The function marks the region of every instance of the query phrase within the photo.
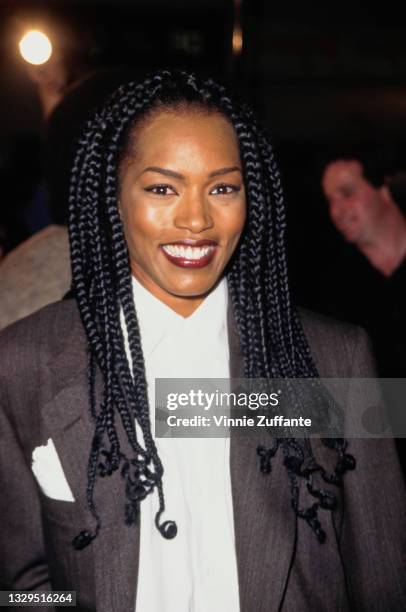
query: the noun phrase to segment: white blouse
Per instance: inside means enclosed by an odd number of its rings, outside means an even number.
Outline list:
[[[238,612],[240,608],[234,529],[230,467],[230,438],[155,438],[156,446],[164,468],[163,482],[166,510],[160,520],[175,520],[178,530],[176,537],[171,540],[164,539],[157,529],[154,521],[159,505],[157,491],[141,502],[140,554],[136,608],[136,612]],[[188,319],[180,316],[156,298],[133,278],[133,289],[141,335],[148,387],[151,421],[154,426],[155,403],[154,398],[155,378],[229,378],[229,349],[227,327],[227,285],[224,279]]]

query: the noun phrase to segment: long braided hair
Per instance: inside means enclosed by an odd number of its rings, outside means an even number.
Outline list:
[[[69,227],[74,292],[88,341],[88,369],[90,410],[94,428],[87,473],[87,502],[96,524],[93,532],[83,530],[72,542],[76,549],[84,549],[98,534],[102,524],[93,498],[97,477],[107,477],[120,468],[125,490],[125,523],[137,523],[140,502],[156,489],[159,497],[159,508],[154,522],[164,538],[176,537],[177,527],[173,520],[160,521],[165,508],[163,469],[151,431],[147,387],[141,341],[133,295],[128,252],[117,204],[119,187],[118,170],[136,124],[156,109],[184,109],[191,106],[221,113],[233,126],[239,142],[247,200],[247,222],[239,244],[227,270],[227,279],[243,354],[245,378],[314,378],[318,376],[298,315],[290,300],[285,242],[286,216],[280,177],[272,148],[250,109],[232,101],[224,88],[211,80],[203,80],[184,72],[160,71],[139,84],[131,82],[122,85],[88,123],[80,141],[72,173],[70,196]],[[270,439],[271,447],[258,446],[259,468],[264,473],[271,472],[271,459],[281,447],[291,486],[293,511],[310,525],[321,543],[326,537],[317,515],[319,507],[333,510],[336,500],[333,493],[314,486],[311,475],[317,471],[326,482],[339,485],[346,470],[354,468],[354,460],[346,451],[346,441],[341,438],[322,439],[323,443],[338,455],[334,472],[329,473],[315,461],[310,441],[287,438]],[[316,500],[308,508],[299,506],[299,481],[303,477]],[[131,457],[124,452],[117,431],[117,419],[120,419],[131,448]],[[97,368],[102,373],[103,389],[101,400],[96,402],[95,382]],[[127,359],[120,319],[122,314],[127,328],[131,365]]]

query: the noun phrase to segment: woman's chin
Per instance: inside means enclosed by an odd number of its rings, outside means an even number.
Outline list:
[[[174,297],[178,297],[180,299],[191,299],[204,298],[213,288],[217,281],[201,285],[181,286],[183,287],[175,286],[167,287],[166,290],[169,293]]]

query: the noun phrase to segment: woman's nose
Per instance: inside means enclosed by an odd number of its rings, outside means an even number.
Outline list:
[[[186,229],[195,234],[197,234],[211,228],[214,224],[212,216],[210,212],[210,204],[204,196],[195,194],[187,197],[184,197],[177,207],[174,222],[175,226],[182,229]]]

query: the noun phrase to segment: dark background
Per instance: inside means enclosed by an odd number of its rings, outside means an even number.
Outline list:
[[[3,185],[2,214],[8,213],[25,197],[41,172],[40,146],[43,129],[39,104],[34,86],[26,76],[24,63],[19,56],[17,45],[23,31],[32,27],[44,28],[67,59],[72,81],[91,69],[126,64],[137,74],[158,67],[175,65],[199,70],[220,78],[253,104],[273,138],[280,163],[288,201],[290,222],[289,247],[294,289],[299,302],[323,310],[323,278],[346,245],[329,222],[326,205],[320,189],[321,171],[327,160],[344,153],[362,154],[380,165],[383,171],[406,166],[406,53],[405,32],[400,3],[386,2],[373,7],[369,2],[272,2],[265,0],[242,0],[241,6],[231,0],[50,0],[44,1],[2,0],[0,7],[0,167]],[[232,53],[232,31],[239,20],[243,30],[243,50],[240,56]]]

